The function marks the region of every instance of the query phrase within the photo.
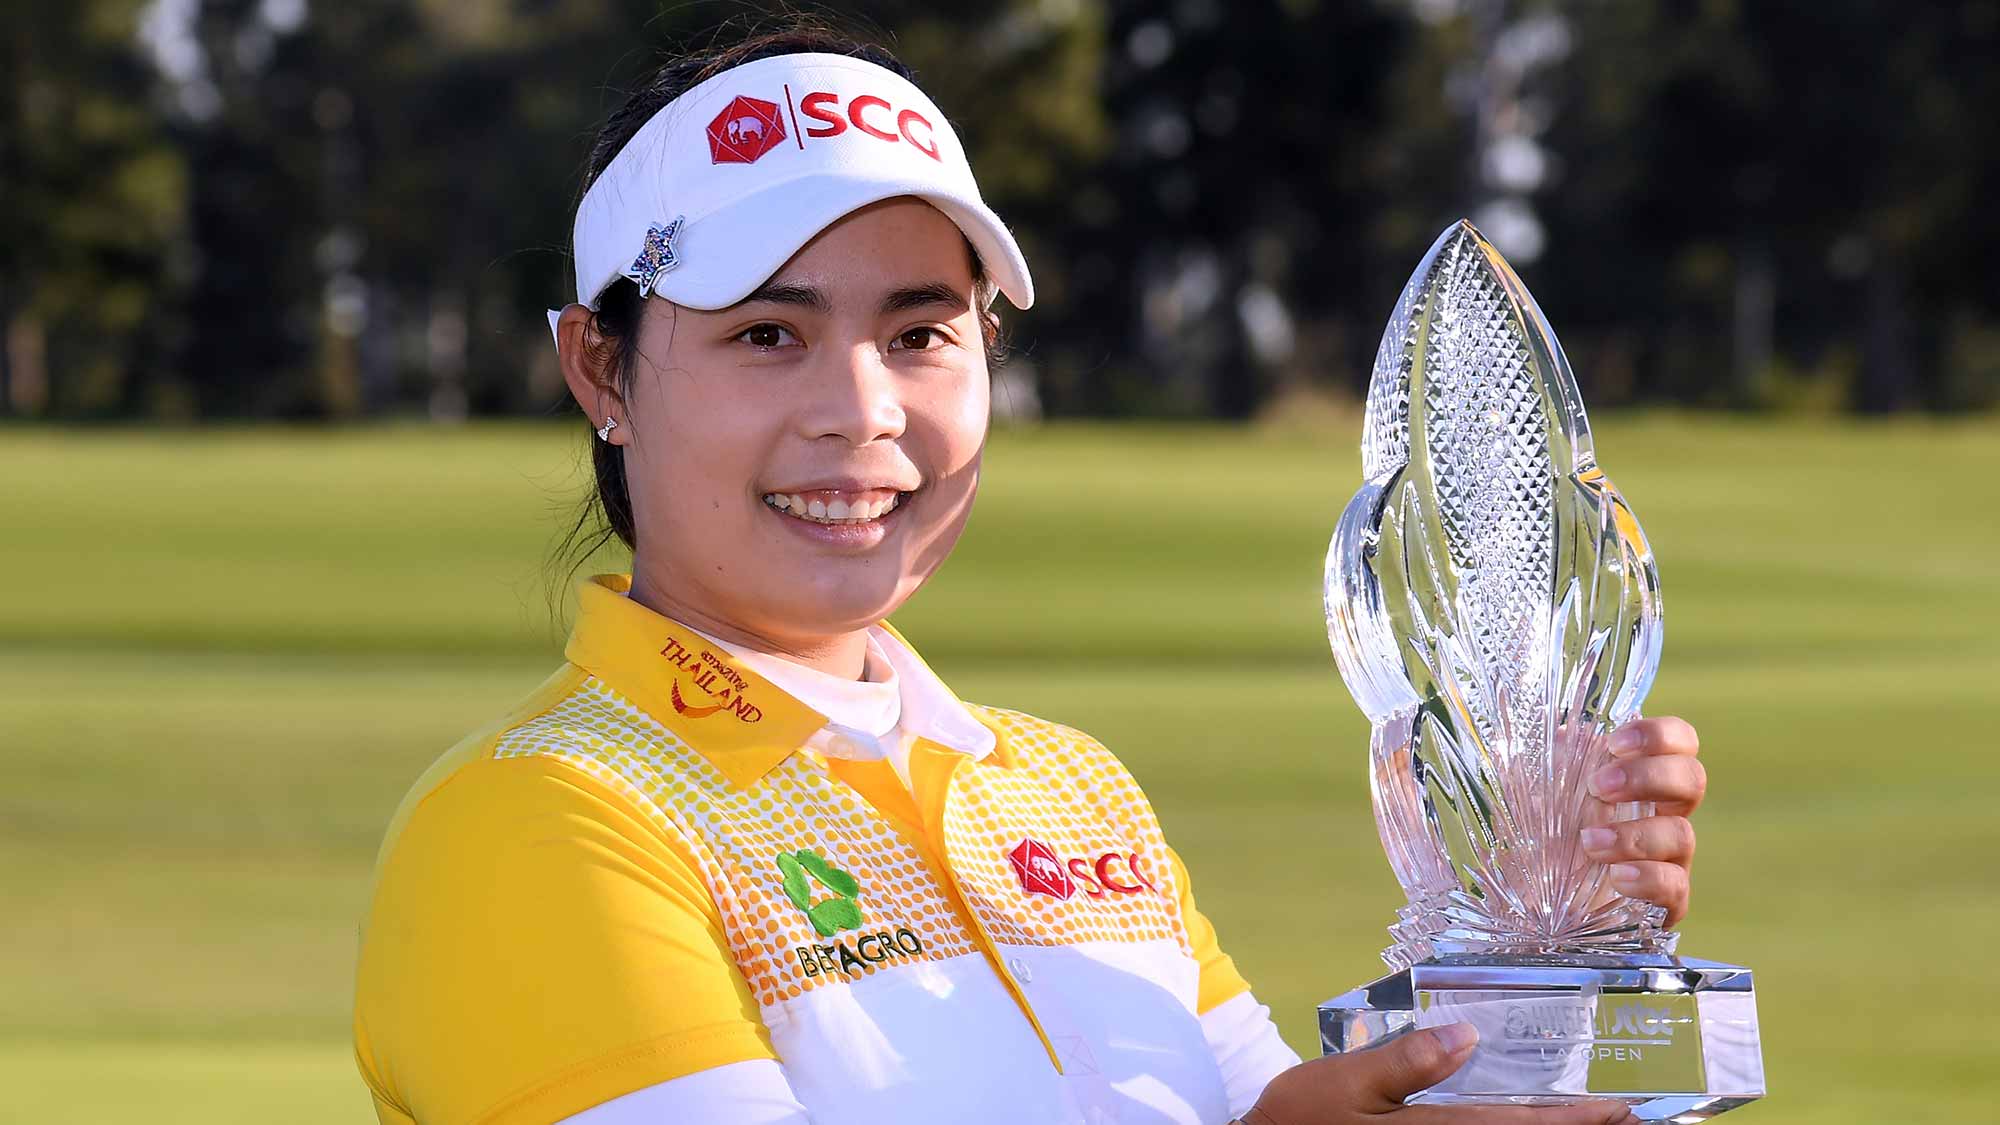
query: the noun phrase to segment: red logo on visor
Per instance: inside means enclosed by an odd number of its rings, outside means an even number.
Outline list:
[[[707,126],[707,133],[713,163],[753,163],[787,137],[779,105],[770,101],[739,95]]]
[[[1025,892],[1044,894],[1066,902],[1074,893],[1075,885],[1060,860],[1048,845],[1032,838],[1024,838],[1008,855]]]

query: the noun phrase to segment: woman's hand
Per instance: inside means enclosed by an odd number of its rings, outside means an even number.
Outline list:
[[[1706,773],[1697,756],[1699,747],[1695,728],[1676,716],[1633,719],[1615,730],[1610,741],[1611,762],[1590,779],[1591,792],[1607,803],[1654,801],[1657,815],[1582,829],[1580,843],[1592,860],[1609,864],[1612,888],[1625,895],[1666,906],[1666,927],[1675,926],[1687,913],[1690,894],[1690,867],[1695,848],[1695,832],[1688,818],[1705,796]]]
[[[1624,1102],[1602,1099],[1561,1106],[1484,1106],[1430,1105],[1404,1106],[1402,1099],[1449,1077],[1470,1055],[1478,1036],[1468,1023],[1410,1032],[1369,1049],[1310,1060],[1279,1074],[1267,1085],[1254,1107],[1239,1120],[1244,1125],[1351,1125],[1393,1113],[1395,1125],[1628,1125],[1636,1120]]]

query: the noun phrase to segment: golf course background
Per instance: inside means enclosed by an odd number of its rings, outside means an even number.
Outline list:
[[[0,1090],[0,1119],[27,1122],[358,1122],[372,1119],[346,1043],[356,921],[381,830],[400,795],[434,755],[528,691],[557,663],[565,624],[552,616],[550,550],[582,487],[578,424],[172,430],[0,428]],[[1756,969],[1771,1097],[1731,1121],[1804,1123],[1989,1121],[2000,1098],[1993,936],[2000,924],[2000,775],[1992,731],[2000,689],[2000,424],[1626,414],[1596,418],[1598,453],[1654,541],[1668,614],[1664,666],[1645,711],[1694,721],[1711,777],[1682,951]],[[1313,1004],[1380,973],[1384,928],[1401,900],[1375,838],[1363,774],[1368,729],[1341,686],[1323,637],[1317,582],[1328,533],[1358,480],[1352,417],[1272,427],[1056,424],[995,433],[973,522],[952,561],[895,620],[961,695],[1080,725],[1117,750],[1148,790],[1229,950],[1300,1052],[1313,1053]]]

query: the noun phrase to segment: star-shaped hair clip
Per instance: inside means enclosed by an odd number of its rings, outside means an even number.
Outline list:
[[[684,216],[676,216],[672,221],[664,225],[656,223],[649,226],[642,251],[623,273],[637,282],[642,296],[649,296],[660,274],[678,265],[679,256],[673,242],[684,224]]]

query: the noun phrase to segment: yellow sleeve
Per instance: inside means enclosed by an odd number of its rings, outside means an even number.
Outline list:
[[[1220,950],[1214,927],[1196,906],[1187,869],[1176,852],[1169,846],[1167,851],[1177,885],[1181,890],[1180,905],[1195,959],[1199,967],[1196,1015],[1202,1015],[1235,996],[1249,990],[1250,986],[1237,970],[1231,957]]]
[[[545,1125],[627,1092],[727,1062],[776,1057],[752,996],[727,947],[720,920],[685,841],[659,829],[627,800],[588,773],[551,756],[478,758],[461,766],[417,805],[384,851],[362,940],[355,1011],[355,1050],[384,1125]]]

